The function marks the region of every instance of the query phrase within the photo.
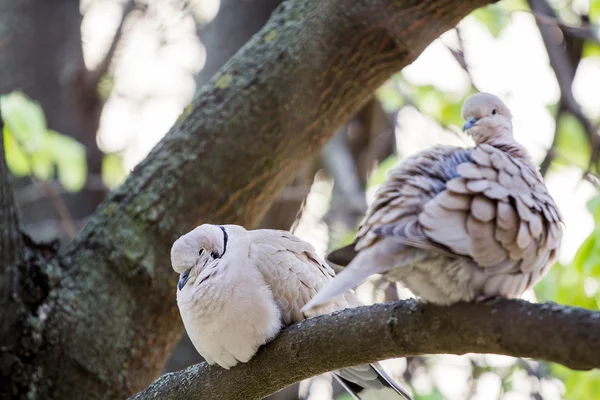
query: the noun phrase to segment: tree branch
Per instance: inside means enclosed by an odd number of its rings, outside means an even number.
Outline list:
[[[340,368],[389,358],[431,354],[491,353],[534,358],[563,364],[575,369],[588,369],[600,367],[600,313],[583,309],[549,304],[533,304],[520,300],[499,300],[489,304],[460,303],[449,307],[422,304],[415,299],[344,310],[334,314],[313,318],[287,328],[271,343],[262,348],[252,360],[228,371],[218,367],[211,367],[203,363],[179,372],[165,375],[131,399],[159,398],[164,400],[219,399],[258,399],[305,378]]]
[[[85,81],[86,85],[86,90],[92,91],[95,93],[98,89],[98,85],[101,79],[109,70],[110,66],[112,63],[123,33],[123,29],[127,18],[136,7],[135,0],[127,0],[123,7],[122,14],[110,44],[105,55],[99,64],[94,69],[87,72]]]
[[[572,85],[576,70],[571,60],[563,48],[562,32],[558,25],[553,25],[549,24],[543,20],[543,16],[554,19],[557,19],[553,10],[545,0],[528,0],[529,5],[536,17],[536,21],[550,60],[550,64],[555,74],[561,93],[561,97],[560,101],[564,109],[572,114],[583,126],[587,136],[591,149],[591,154],[588,168],[588,172],[598,161],[600,153],[600,142],[596,127],[583,112],[572,91]]]
[[[252,228],[304,160],[313,155],[383,82],[418,56],[427,45],[471,11],[491,0],[406,0],[324,0],[318,1],[288,0],[275,11],[267,24],[204,86],[179,121],[117,190],[102,204],[73,242],[46,266],[51,292],[35,319],[36,334],[45,342],[30,359],[35,359],[35,394],[45,398],[123,398],[141,389],[157,376],[183,330],[175,300],[176,276],[170,267],[169,252],[173,240],[202,222],[235,223]]]

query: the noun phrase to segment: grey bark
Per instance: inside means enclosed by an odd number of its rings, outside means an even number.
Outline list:
[[[490,353],[533,358],[560,363],[574,369],[586,370],[600,367],[600,312],[551,304],[533,304],[520,300],[500,300],[486,304],[460,303],[447,307],[421,304],[414,299],[351,309],[307,320],[286,329],[273,341],[260,349],[256,356],[249,362],[228,370],[203,363],[179,372],[165,375],[131,399],[159,398],[163,400],[192,400],[209,399],[246,400],[259,399],[296,381],[331,370],[390,358],[432,354]]]
[[[264,28],[241,49],[200,92],[184,116],[110,197],[103,203],[74,241],[39,268],[47,285],[47,296],[18,317],[29,323],[25,328],[2,323],[0,332],[17,332],[22,342],[42,343],[10,354],[22,364],[33,366],[33,370],[21,377],[28,384],[15,397],[37,396],[41,398],[123,398],[140,390],[157,377],[183,330],[174,299],[177,278],[169,266],[169,247],[176,238],[201,222],[232,223],[253,227],[299,166],[326,142],[337,127],[346,121],[388,77],[415,59],[429,43],[487,0],[467,1],[439,0],[414,1],[370,0],[324,0],[317,2],[293,0],[282,3]],[[16,380],[19,370],[3,371],[0,391]],[[320,366],[326,369],[334,364],[326,363]],[[340,362],[349,361],[340,353]],[[27,276],[26,283],[37,284]],[[296,346],[291,354],[302,350]]]

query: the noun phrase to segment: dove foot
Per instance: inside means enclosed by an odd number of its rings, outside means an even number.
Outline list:
[[[502,299],[504,297],[497,295],[480,295],[475,298],[475,303],[493,304]]]

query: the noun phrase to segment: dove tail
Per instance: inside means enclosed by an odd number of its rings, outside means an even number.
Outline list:
[[[374,273],[369,269],[354,269],[350,267],[347,267],[322,289],[316,293],[314,297],[302,308],[302,312],[306,312],[320,305],[322,305],[340,295],[347,290],[355,287],[364,281],[367,277]]]
[[[355,243],[346,246],[335,250],[329,253],[326,257],[327,261],[334,263],[341,266],[346,266],[354,259],[358,252],[355,249]]]
[[[347,392],[356,400],[370,399],[385,400],[412,400],[412,397],[403,389],[377,364],[371,364],[347,368],[335,372],[334,375]]]

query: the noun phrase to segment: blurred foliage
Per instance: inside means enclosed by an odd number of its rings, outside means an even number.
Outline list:
[[[558,125],[556,143],[555,149],[556,153],[555,166],[565,166],[574,165],[585,170],[589,162],[591,151],[583,125],[571,114],[564,114],[559,118]]]
[[[74,192],[81,190],[87,181],[87,167],[85,147],[74,139],[47,128],[46,120],[41,106],[21,92],[16,91],[0,97],[0,105],[5,123],[4,138],[7,164],[12,173],[17,177],[32,176],[41,181],[46,181],[57,178],[66,190]],[[102,169],[102,180],[107,187],[113,188],[119,185],[125,180],[127,173],[124,169],[121,157],[117,154],[107,154],[103,156]]]
[[[589,13],[590,23],[595,24],[596,26],[595,31],[598,36],[600,36],[600,30],[597,25],[600,24],[600,0],[591,0],[589,3]],[[592,56],[596,57],[600,57],[600,44],[589,40],[584,43],[583,57],[588,57]]]
[[[112,93],[115,85],[114,78],[113,76],[108,74],[104,74],[99,81],[97,86],[97,90],[101,98],[104,102],[108,101],[108,100]]]
[[[600,23],[600,0],[590,0],[589,3],[589,12],[590,22],[595,24]]]
[[[79,191],[86,182],[87,174],[87,167],[84,146],[72,138],[61,134],[47,128],[45,117],[41,106],[19,91],[4,96],[0,96],[0,103],[5,124],[4,138],[5,142],[7,163],[12,173],[18,177],[31,175],[40,180],[48,180],[56,176],[67,191]]]
[[[102,163],[102,179],[104,184],[111,189],[116,187],[123,183],[128,175],[128,171],[124,170],[123,163],[121,156],[115,153],[111,153],[104,155]]]
[[[507,26],[510,21],[511,15],[512,12],[528,10],[527,2],[523,0],[505,0],[491,5],[487,7],[483,7],[476,10],[471,14],[485,26],[492,36],[497,37],[501,34],[502,30]]]

